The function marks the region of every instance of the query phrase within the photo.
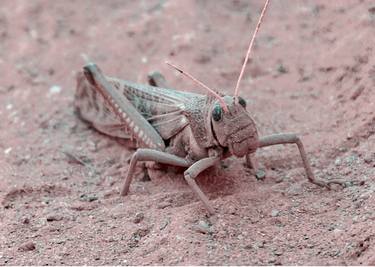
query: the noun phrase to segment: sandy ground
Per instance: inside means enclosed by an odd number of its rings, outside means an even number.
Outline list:
[[[222,170],[202,174],[197,181],[210,198],[218,213],[210,217],[183,180],[183,175],[154,171],[150,181],[134,180],[129,197],[119,198],[122,175],[106,176],[105,171],[120,160],[122,152],[129,156],[132,152],[88,127],[75,116],[73,106],[76,73],[84,63],[80,55],[85,53],[109,75],[142,83],[146,82],[147,72],[160,70],[176,89],[205,93],[163,63],[166,59],[182,66],[209,85],[225,93],[232,93],[249,40],[263,5],[263,1],[209,1],[191,0],[169,1],[26,1],[2,0],[0,7],[0,220],[0,265],[124,264],[258,264],[263,265],[290,264],[362,264],[375,265],[375,93],[375,61],[374,50],[375,22],[375,3],[371,1],[272,1],[258,36],[253,57],[247,68],[240,95],[248,99],[248,109],[255,118],[261,135],[282,132],[296,132],[303,140],[316,176],[325,179],[342,179],[348,182],[345,188],[335,187],[330,192],[307,182],[298,152],[294,146],[277,146],[259,150],[256,156],[267,171],[266,180],[258,181],[244,165],[244,159],[231,158],[224,161]]]

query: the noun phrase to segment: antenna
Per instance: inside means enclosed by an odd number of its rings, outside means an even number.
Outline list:
[[[234,95],[236,98],[238,95],[238,89],[247,63],[250,56],[255,38],[257,33],[259,29],[264,15],[266,11],[267,7],[269,3],[269,0],[266,0],[257,25],[250,42],[246,56],[236,85]]]
[[[224,100],[220,95],[210,88],[197,79],[192,76],[192,75],[185,71],[184,71],[178,67],[167,61],[165,63],[178,71],[189,78],[197,84],[204,88],[208,91],[219,100],[220,103],[225,112],[228,112],[228,109]]]

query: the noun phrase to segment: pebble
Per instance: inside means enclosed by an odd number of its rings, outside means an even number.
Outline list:
[[[364,158],[364,162],[368,164],[371,164],[373,161],[373,155],[369,154],[370,155],[366,155]]]
[[[257,180],[264,180],[264,179],[266,176],[266,172],[264,170],[258,169],[256,172],[255,176]]]
[[[157,206],[158,209],[163,209],[169,207],[173,206],[172,205],[171,203],[167,202],[161,202],[163,203],[159,203]]]
[[[307,243],[307,248],[311,248],[310,249],[315,247],[315,245],[311,243],[309,243],[308,245]]]
[[[12,147],[10,147],[4,150],[4,154],[8,154],[12,151]]]
[[[302,184],[294,183],[296,184],[292,184],[287,190],[287,193],[291,195],[295,196],[299,195],[303,193],[303,189],[301,185]]]
[[[283,74],[288,73],[288,68],[284,66],[284,65],[280,63],[279,65],[278,63],[277,69],[278,73]]]
[[[50,87],[49,91],[49,95],[57,94],[60,93],[62,88],[61,87],[57,85],[54,85]]]
[[[140,212],[141,213],[136,213],[135,217],[133,221],[136,225],[137,224],[141,222],[144,218],[144,214]]]
[[[277,251],[272,252],[275,254],[273,255],[280,256],[284,253],[281,251],[275,250]]]
[[[21,245],[18,249],[20,251],[25,251],[23,252],[35,250],[36,246],[36,244],[34,242],[30,241],[27,242]]]
[[[211,234],[212,232],[208,223],[202,220],[200,220],[197,225],[193,226],[193,228],[196,232],[206,234]]]
[[[278,175],[275,179],[275,183],[279,183],[283,182],[284,178],[285,177],[279,176]]]
[[[57,244],[65,244],[66,242],[66,240],[62,239],[58,239],[57,241],[56,239],[54,243]]]
[[[348,156],[345,160],[345,161],[347,165],[351,165],[357,161],[358,157],[357,155],[350,155],[352,156]]]
[[[159,230],[161,230],[165,229],[170,222],[170,219],[169,218],[167,219],[160,225]]]
[[[273,257],[269,259],[268,262],[268,263],[273,264],[275,264],[277,260],[277,259]]]
[[[74,204],[70,205],[70,209],[78,211],[87,211],[95,209],[97,206],[97,205],[89,203],[82,204],[80,203],[72,203]]]
[[[244,246],[244,249],[249,250],[253,248],[254,247],[250,244],[248,244]]]
[[[348,151],[349,150],[345,147],[340,147],[339,150],[341,153],[344,153]]]
[[[59,214],[49,214],[51,215],[47,215],[46,219],[48,222],[57,221],[61,221],[63,218],[63,216]]]
[[[271,215],[272,217],[276,217],[279,216],[280,212],[281,211],[275,209],[271,211]]]
[[[267,242],[264,241],[259,241],[261,242],[257,242],[251,247],[255,249],[264,248],[265,247],[265,243]]]
[[[30,223],[30,219],[27,217],[23,217],[21,220],[22,223],[25,224],[29,224]]]
[[[92,195],[82,194],[80,197],[81,201],[90,202],[92,202],[98,200],[98,197],[94,195]]]

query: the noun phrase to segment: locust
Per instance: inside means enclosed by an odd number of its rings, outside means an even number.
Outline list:
[[[131,158],[130,163],[121,192],[122,197],[127,195],[138,162],[153,162],[185,168],[184,178],[194,193],[201,201],[210,214],[214,214],[215,210],[206,195],[196,183],[196,179],[201,172],[217,164],[222,160],[232,156],[239,158],[245,158],[248,167],[256,170],[257,166],[254,156],[257,149],[268,146],[283,144],[296,144],[308,179],[311,183],[323,187],[330,188],[331,184],[344,184],[339,180],[330,180],[326,181],[315,178],[302,142],[296,134],[290,133],[281,133],[260,137],[255,123],[248,110],[246,101],[238,93],[239,85],[252,50],[253,44],[269,2],[267,0],[264,6],[249,46],[233,95],[225,95],[209,88],[190,74],[171,63],[167,63],[208,91],[207,95],[171,89],[164,77],[158,71],[149,76],[149,85],[139,84],[111,77],[105,75],[95,63],[88,62],[77,76],[77,85],[75,97],[75,108],[81,118],[92,125],[96,130],[109,136],[128,141],[129,145],[137,149]]]

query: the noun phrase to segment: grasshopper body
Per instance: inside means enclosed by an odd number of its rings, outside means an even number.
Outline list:
[[[137,161],[151,161],[188,168],[184,173],[185,179],[210,213],[215,213],[207,198],[195,182],[195,178],[203,171],[229,156],[246,157],[250,167],[255,167],[250,156],[260,147],[279,144],[294,143],[298,146],[308,179],[315,184],[328,187],[332,183],[340,183],[336,181],[325,182],[315,179],[308,161],[301,141],[295,134],[278,134],[259,138],[254,121],[246,109],[246,102],[242,97],[223,96],[227,108],[226,112],[216,98],[212,96],[180,91],[148,85],[142,85],[104,76],[99,68],[94,64],[89,64],[84,67],[84,71],[78,74],[75,101],[75,106],[82,119],[91,123],[94,128],[101,132],[110,136],[129,140],[133,146],[138,148],[132,157],[129,168],[122,191],[122,195],[127,195]],[[160,74],[157,78],[151,80],[154,85],[165,84]]]
[[[78,75],[75,105],[78,112],[83,119],[89,122],[99,131],[108,135],[128,140],[139,149],[133,154],[121,193],[126,196],[138,161],[152,161],[187,168],[183,175],[186,181],[211,214],[215,212],[208,199],[195,182],[195,178],[204,170],[216,164],[221,160],[232,155],[238,157],[246,156],[248,166],[256,169],[256,164],[252,160],[251,156],[258,148],[266,146],[291,143],[296,144],[299,150],[308,179],[312,183],[329,188],[332,183],[343,184],[342,181],[331,180],[327,182],[318,180],[314,177],[302,143],[295,134],[276,134],[259,138],[254,121],[246,109],[246,103],[244,99],[238,96],[239,85],[257,33],[269,2],[266,0],[264,7],[249,46],[235,89],[234,96],[221,95],[209,88],[189,74],[169,63],[167,63],[209,91],[212,95],[204,95],[168,89],[164,79],[160,74],[151,76],[150,82],[153,86],[141,85],[112,78],[105,77],[97,66],[91,63],[85,66],[83,72]]]

